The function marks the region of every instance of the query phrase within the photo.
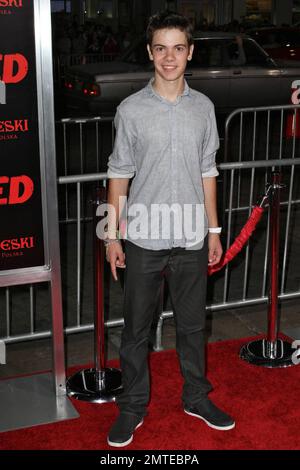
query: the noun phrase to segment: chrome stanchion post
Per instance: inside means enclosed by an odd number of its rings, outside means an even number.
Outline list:
[[[279,258],[279,234],[280,204],[281,174],[278,172],[274,172],[272,176],[272,180],[271,207],[270,232],[271,232],[270,263],[270,272],[271,280],[269,288],[268,305],[268,331],[266,343],[266,356],[271,359],[276,359],[278,328],[278,280]]]
[[[120,369],[106,368],[105,349],[105,335],[104,312],[104,285],[103,281],[104,261],[104,242],[96,236],[96,230],[98,219],[96,214],[98,206],[105,201],[105,187],[97,187],[95,197],[93,203],[93,220],[94,242],[94,296],[95,310],[94,335],[95,367],[83,370],[78,372],[68,379],[67,384],[68,395],[80,400],[99,403],[105,403],[114,401],[116,396],[122,392],[122,381]]]
[[[97,389],[100,391],[105,387],[105,377],[103,372],[105,369],[105,341],[104,318],[104,289],[103,291],[104,283],[103,275],[104,259],[104,251],[103,242],[98,239],[96,232],[97,220],[97,216],[96,214],[98,206],[105,200],[105,191],[103,187],[96,189],[95,199],[93,203],[93,214],[94,224],[93,222],[94,231],[93,235],[94,239],[94,283],[95,287],[94,292],[95,313],[94,332],[95,365],[95,373]]]
[[[275,170],[272,174],[272,185],[269,186],[267,193],[270,209],[270,232],[271,236],[270,245],[269,269],[270,275],[270,283],[268,301],[268,329],[267,338],[251,342],[242,347],[240,353],[241,358],[252,364],[268,367],[285,367],[293,365],[292,356],[294,352],[292,348],[291,344],[278,338],[279,323],[278,312],[278,281],[279,259],[280,223],[280,191],[283,186],[281,183],[281,173]]]

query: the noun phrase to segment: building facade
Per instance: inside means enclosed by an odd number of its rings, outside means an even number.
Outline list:
[[[202,25],[211,24],[221,25],[230,23],[234,20],[255,25],[268,24],[280,25],[285,24],[292,24],[300,20],[300,0],[71,0],[52,0],[53,10],[63,9],[73,15],[77,15],[81,23],[88,21],[98,22],[110,26],[116,31],[121,28],[133,28],[138,32],[143,31],[148,17],[156,11],[167,9],[180,12],[190,18],[197,27]]]

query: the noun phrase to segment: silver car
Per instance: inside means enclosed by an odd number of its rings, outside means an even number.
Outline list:
[[[245,35],[239,36],[233,33],[217,33],[211,32],[195,34],[193,59],[188,64],[185,75],[188,82],[191,87],[207,95],[215,105],[217,114],[226,114],[237,108],[252,106],[263,106],[289,104],[291,99],[291,85],[294,80],[300,79],[300,66],[292,67],[282,66],[273,59],[251,38]],[[117,106],[123,99],[145,86],[153,74],[153,64],[149,61],[145,39],[140,39],[128,48],[120,59],[112,62],[89,64],[71,67],[66,71],[65,90],[66,103],[68,108],[98,115],[114,115]]]

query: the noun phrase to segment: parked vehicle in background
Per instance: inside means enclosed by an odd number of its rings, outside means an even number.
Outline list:
[[[233,33],[210,32],[210,33],[195,33],[195,47],[192,61],[188,63],[185,75],[188,82],[191,87],[207,95],[215,105],[217,114],[226,114],[237,108],[253,106],[264,106],[289,104],[291,95],[291,85],[293,81],[300,78],[300,67],[282,67],[259,46],[254,39],[244,35],[240,36]],[[101,63],[81,65],[68,68],[66,75],[65,90],[66,104],[71,111],[84,113],[88,112],[95,115],[114,115],[117,106],[123,99],[144,87],[153,74],[153,67],[148,57],[145,40],[141,38],[127,49],[119,60],[108,63]]]
[[[248,34],[255,39],[260,46],[274,59],[293,60],[300,61],[300,29],[294,28],[277,28],[262,28],[248,31]]]

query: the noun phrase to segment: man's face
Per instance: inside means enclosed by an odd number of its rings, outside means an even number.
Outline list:
[[[154,33],[151,47],[147,45],[150,60],[153,60],[156,73],[162,78],[167,81],[174,81],[180,78],[184,73],[186,67],[187,61],[191,59],[193,51],[193,45],[189,46],[187,40],[185,33],[175,28],[170,29],[162,29],[158,30]]]

